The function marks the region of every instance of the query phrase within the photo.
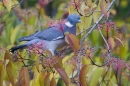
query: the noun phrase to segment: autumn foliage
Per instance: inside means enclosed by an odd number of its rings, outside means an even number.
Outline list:
[[[130,35],[128,33],[130,26],[127,22],[129,18],[124,21],[117,20],[113,17],[116,15],[114,8],[116,2],[117,5],[118,0],[68,0],[64,1],[52,0],[38,0],[33,2],[24,0],[2,0],[0,3],[0,64],[0,86],[130,86],[130,64],[129,59],[130,55],[129,50],[129,39]],[[27,49],[19,50],[14,53],[10,53],[9,49],[14,46],[20,44],[18,41],[19,38],[33,33],[44,29],[48,27],[54,26],[57,24],[62,24],[65,22],[65,18],[72,13],[79,14],[81,18],[82,22],[76,26],[77,31],[76,35],[68,33],[64,33],[65,37],[65,40],[68,45],[57,51],[55,56],[52,56],[51,52],[47,50],[42,49],[38,48],[42,45],[39,45],[34,44],[33,47],[28,47]],[[46,10],[50,4],[54,11]],[[52,11],[53,17],[46,16]],[[120,2],[127,5],[127,0],[125,1]],[[61,26],[61,30],[65,27]]]

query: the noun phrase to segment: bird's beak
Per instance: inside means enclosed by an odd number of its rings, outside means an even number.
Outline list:
[[[82,23],[82,21],[80,20],[77,22]]]

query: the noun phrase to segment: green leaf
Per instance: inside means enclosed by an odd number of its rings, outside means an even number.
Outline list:
[[[27,20],[28,25],[33,25],[31,26],[35,25],[36,19],[36,17],[33,13],[32,15],[30,14]]]
[[[11,44],[14,44],[15,41],[18,34],[19,34],[19,30],[21,29],[21,25],[20,25],[16,26],[16,27],[13,31],[10,38]]]
[[[98,43],[99,43],[99,34],[98,30],[94,29],[96,30],[92,30],[94,31],[90,34],[90,38],[92,41],[93,46],[94,45]]]
[[[97,86],[100,81],[102,77],[102,75],[104,71],[105,70],[101,67],[98,67],[94,66],[93,69],[92,71],[91,69],[92,75],[89,82],[89,86]]]

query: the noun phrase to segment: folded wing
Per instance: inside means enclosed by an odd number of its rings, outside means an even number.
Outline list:
[[[51,27],[47,29],[37,32],[33,34],[19,39],[19,41],[29,41],[35,39],[40,39],[50,41],[64,38],[64,33],[60,30],[56,28],[58,27],[54,26],[52,27]]]

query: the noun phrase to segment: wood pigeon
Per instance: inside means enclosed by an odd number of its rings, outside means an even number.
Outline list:
[[[33,46],[33,44],[38,44],[42,43],[43,44],[39,47],[42,49],[44,48],[44,50],[49,50],[52,54],[53,56],[55,53],[56,49],[61,48],[67,45],[66,41],[65,43],[65,38],[63,37],[65,37],[64,33],[66,32],[76,35],[76,23],[77,23],[81,22],[80,17],[79,15],[75,14],[70,14],[67,18],[65,23],[63,24],[58,24],[54,26],[48,28],[44,30],[40,31],[28,36],[20,38],[19,40],[20,42],[23,41],[28,41],[24,44],[20,45],[14,47],[9,50],[12,52],[13,52],[19,49],[31,46]]]

